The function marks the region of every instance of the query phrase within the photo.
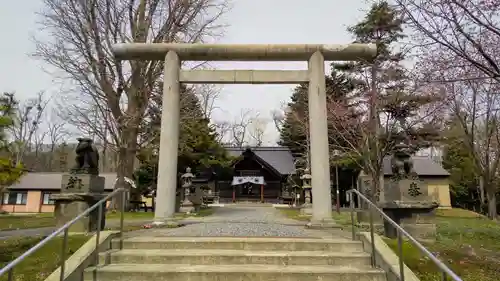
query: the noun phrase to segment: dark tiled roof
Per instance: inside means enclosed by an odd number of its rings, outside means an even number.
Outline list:
[[[277,146],[273,147],[225,147],[225,148],[230,156],[237,157],[241,155],[248,148],[264,161],[265,161],[277,171],[283,175],[293,174],[295,171],[295,166],[294,159],[291,152],[287,147],[282,147]]]
[[[416,173],[420,176],[449,176],[449,174],[441,165],[430,158],[425,156],[414,156],[412,157],[414,164],[414,169]],[[391,158],[392,157],[388,156],[384,158],[384,166],[383,164],[384,175],[392,175],[391,164]]]
[[[63,173],[55,173],[28,173],[21,177],[18,183],[13,184],[8,188],[13,189],[32,189],[55,190],[61,190],[61,182]],[[116,179],[116,173],[103,173],[99,175],[105,178],[105,190],[113,190],[113,186]]]

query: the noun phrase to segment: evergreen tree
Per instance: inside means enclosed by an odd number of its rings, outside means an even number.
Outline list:
[[[462,137],[462,127],[458,118],[454,116],[447,121],[445,135],[446,137],[443,141],[444,147],[443,166],[450,174],[450,189],[452,197],[452,202],[454,206],[459,206],[462,208],[471,209],[479,213],[482,208],[487,209],[487,206],[483,206],[481,198],[485,197],[484,192],[482,195],[479,189],[480,183],[480,174],[475,163],[469,147],[466,142],[467,140]]]
[[[470,209],[474,207],[480,207],[481,204],[479,198],[479,194],[477,194],[478,180],[478,174],[475,170],[475,167],[471,156],[462,140],[456,139],[450,139],[445,142],[443,160],[443,166],[450,174],[450,189],[454,205]]]
[[[217,141],[217,134],[207,118],[204,117],[198,99],[193,91],[182,86],[180,106],[180,125],[179,144],[178,167],[178,173],[184,173],[187,167],[191,167],[194,173],[198,173],[229,165],[231,159],[226,153],[225,149]],[[140,152],[139,157],[141,164],[135,173],[135,178],[138,183],[138,187],[143,193],[145,188],[153,186],[157,180],[159,143],[160,137],[161,111],[161,98],[149,111],[150,119],[146,120],[144,126],[150,129],[147,134],[154,136],[149,145]]]
[[[9,143],[7,132],[14,124],[13,120],[18,102],[12,93],[4,93],[0,98],[0,194],[9,186],[18,180],[23,174],[24,170],[21,163],[14,163],[10,150],[10,141]]]

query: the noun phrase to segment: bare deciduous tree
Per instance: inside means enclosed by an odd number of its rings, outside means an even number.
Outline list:
[[[500,81],[500,57],[496,48],[500,42],[500,1],[496,0],[489,1],[477,0],[464,1],[460,0],[394,0],[400,10],[404,12],[406,23],[412,30],[413,36],[411,44],[415,44],[417,55],[422,56],[433,55],[434,63],[442,65],[444,61],[449,69],[472,66],[478,70],[473,77],[469,75],[457,79],[482,79],[486,77]],[[441,77],[447,81],[456,80],[456,77]],[[426,77],[426,80],[436,78]]]
[[[497,185],[495,181],[498,174],[498,156],[499,152],[498,115],[499,101],[497,97],[500,79],[500,57],[497,50],[500,42],[500,0],[488,1],[475,0],[467,1],[453,0],[449,1],[433,0],[429,1],[413,0],[395,0],[398,7],[405,12],[407,23],[415,35],[414,40],[420,73],[419,80],[429,83],[429,87],[443,92],[447,97],[447,108],[458,128],[458,137],[462,139],[470,154],[480,178],[479,187],[482,203],[488,202],[488,217],[496,219],[496,197]]]
[[[230,137],[231,135],[231,144],[238,147],[241,147],[248,144],[248,130],[252,120],[253,115],[253,111],[248,109],[242,109],[239,117],[234,120],[231,124]]]
[[[43,120],[45,108],[50,100],[45,97],[43,92],[39,92],[35,98],[31,98],[20,104],[14,117],[14,125],[10,128],[11,134],[14,140],[14,156],[16,163],[22,162],[27,153],[34,151],[32,150],[38,151],[40,145],[43,140],[43,136],[40,140],[41,135],[37,135],[37,133]]]
[[[444,83],[442,82],[431,84],[448,95],[447,102],[448,110],[451,114],[454,126],[453,137],[462,140],[466,148],[474,163],[474,167],[478,174],[480,199],[483,204],[488,203],[488,216],[492,219],[497,219],[496,193],[498,189],[497,181],[500,169],[500,97],[498,94],[500,87],[496,79],[480,80],[466,80],[468,79]],[[467,76],[474,72],[479,75],[479,70],[472,66],[468,69],[456,70],[456,78]],[[442,77],[437,77],[439,81],[443,81]]]
[[[105,101],[91,94],[79,96],[62,96],[59,102],[59,115],[61,119],[65,120],[75,128],[78,133],[93,139],[95,143],[99,146],[101,155],[99,163],[101,171],[112,171],[116,164],[112,156],[116,155],[120,141],[119,131],[113,118],[110,110]]]
[[[215,130],[217,133],[217,137],[216,141],[220,143],[223,143],[230,144],[230,141],[228,141],[228,135],[230,135],[231,131],[231,123],[227,121],[215,121],[212,125]]]
[[[275,110],[271,111],[271,117],[276,130],[279,131],[280,131],[284,123],[285,119],[285,114],[283,110]]]
[[[65,127],[65,123],[60,120],[53,120],[48,124],[48,128],[47,132],[48,138],[50,145],[50,151],[54,151],[56,146],[62,143],[65,139],[66,136],[67,138],[68,133]]]
[[[250,143],[255,146],[262,146],[264,142],[265,138],[265,135],[269,121],[268,119],[260,117],[257,113],[253,118],[251,118],[248,129],[248,134],[251,140]]]
[[[34,133],[32,148],[30,152],[34,153],[35,158],[38,159],[39,157],[40,152],[43,152],[44,148],[43,146],[46,138],[48,134],[47,131],[42,131],[38,132],[38,129],[35,135]],[[42,163],[38,163],[38,166],[43,165]]]
[[[66,139],[68,133],[65,122],[57,116],[57,112],[53,111],[51,116],[47,125],[46,137],[44,139],[49,140],[49,148],[47,160],[47,165],[46,169],[50,171],[55,171],[59,169],[55,164],[55,159],[56,149],[62,145]]]
[[[220,35],[221,27],[218,23],[219,18],[228,8],[227,0],[106,0],[102,1],[92,0],[88,1],[72,0],[43,0],[44,8],[40,15],[42,30],[52,34],[47,41],[40,38],[36,42],[36,51],[34,55],[54,67],[62,74],[61,79],[72,81],[75,86],[73,90],[85,99],[89,105],[88,109],[98,105],[101,116],[109,116],[117,133],[112,139],[118,150],[119,159],[118,170],[118,177],[123,187],[123,176],[132,176],[138,145],[139,129],[151,97],[158,90],[158,84],[163,72],[163,61],[117,61],[111,52],[111,46],[116,43],[131,42],[200,42],[209,37]],[[92,122],[98,119],[87,118]],[[81,115],[89,114],[88,110]]]
[[[211,85],[205,84],[201,84],[203,85],[198,85],[193,89],[196,94],[198,98],[200,103],[201,109],[205,118],[209,120],[212,118],[212,114],[217,107],[216,104],[217,99],[219,98],[221,93],[220,88]]]

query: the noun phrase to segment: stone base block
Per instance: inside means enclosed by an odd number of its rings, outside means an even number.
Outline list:
[[[195,209],[192,205],[183,205],[179,208],[179,212],[182,213],[192,213],[196,210]]]
[[[437,206],[434,202],[421,202],[417,203],[413,202],[388,202],[383,210],[393,221],[399,225],[415,238],[418,239],[432,239],[436,233],[436,227],[434,221],[434,211]],[[397,231],[392,225],[386,222],[384,225],[384,231],[386,236],[390,238],[397,238]]]
[[[305,216],[309,216],[312,215],[312,206],[306,206],[300,209],[300,214]]]
[[[338,228],[342,228],[341,226],[336,223],[333,219],[329,220],[325,220],[319,221],[312,220],[308,223],[306,224],[306,228],[315,229],[327,229]]]
[[[98,201],[97,199],[90,201],[72,201],[56,200],[55,206],[54,213],[56,220],[56,227],[62,227],[67,223],[75,218]],[[69,228],[69,232],[91,232],[95,231],[99,228],[98,224],[99,220],[98,215],[98,209],[96,209],[87,216],[82,218],[77,221]],[[105,226],[105,208],[103,208],[101,219],[100,229],[103,230]]]
[[[195,204],[193,205],[194,209],[194,212],[197,213],[202,209],[202,204]]]

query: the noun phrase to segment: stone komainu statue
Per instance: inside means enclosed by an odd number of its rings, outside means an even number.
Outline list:
[[[391,164],[392,172],[393,176],[400,178],[401,177],[406,178],[414,175],[415,173],[413,167],[413,162],[411,158],[411,153],[410,149],[407,145],[403,144],[399,144],[395,146],[395,151],[391,160]]]
[[[98,175],[99,173],[99,166],[98,164],[99,160],[99,156],[98,151],[96,147],[93,143],[93,140],[88,138],[78,138],[78,144],[76,148],[76,153],[75,166],[72,170],[72,172],[77,173],[84,173]]]

